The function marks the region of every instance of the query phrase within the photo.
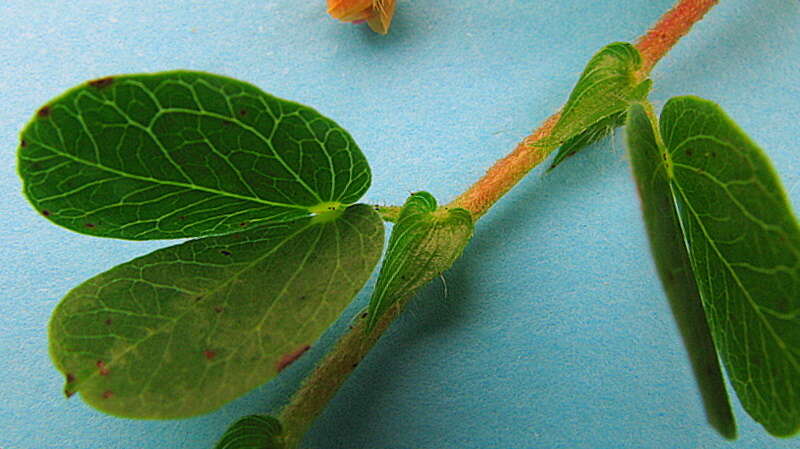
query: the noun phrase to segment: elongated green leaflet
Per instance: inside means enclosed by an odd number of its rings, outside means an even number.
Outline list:
[[[704,311],[672,196],[667,171],[668,158],[658,139],[657,123],[652,122],[644,105],[635,104],[631,107],[626,124],[626,139],[637,187],[642,203],[643,214],[652,252],[657,270],[685,345],[704,404],[708,421],[720,434],[729,439],[736,438],[736,425],[717,354]]]
[[[364,157],[348,133],[313,109],[268,95],[250,84],[216,75],[194,72],[168,72],[149,75],[127,75],[90,82],[72,89],[41,108],[23,132],[19,152],[19,170],[28,200],[49,220],[75,231],[98,236],[138,240],[178,238],[223,234],[257,223],[288,220],[308,214],[310,209],[356,202],[370,185],[370,172]]]
[[[371,330],[386,311],[399,300],[411,294],[450,267],[461,254],[472,234],[473,226],[471,215],[468,211],[459,208],[449,209],[437,209],[437,203],[434,197],[426,192],[419,192],[414,194],[407,200],[393,229],[384,263],[381,268],[378,280],[369,305],[367,331]]]
[[[646,98],[651,86],[650,80],[638,81],[636,74],[642,63],[641,57],[635,47],[628,43],[618,42],[607,45],[592,57],[582,73],[562,111],[561,117],[554,127],[550,137],[541,142],[546,151],[562,146],[550,169],[554,168],[568,156],[605,136],[610,130],[624,122],[624,114],[630,104]]]
[[[383,222],[370,206],[354,205],[332,220],[300,219],[290,222],[263,225],[235,234],[200,239],[163,249],[116,267],[89,280],[71,291],[57,307],[50,324],[51,358],[66,377],[66,394],[79,392],[90,405],[113,415],[140,418],[178,418],[209,412],[272,378],[282,366],[287,354],[298,354],[298,349],[314,343],[366,282],[379,258],[383,243]]]
[[[717,349],[744,408],[773,435],[788,436],[800,430],[800,230],[779,181],[766,155],[713,103],[695,97],[679,97],[668,101],[661,115],[660,129],[671,163],[671,182],[692,265]]]
[[[276,418],[266,415],[251,415],[242,418],[231,425],[217,444],[213,449],[282,449],[283,447],[279,441],[280,434],[282,433],[282,427],[280,423]]]

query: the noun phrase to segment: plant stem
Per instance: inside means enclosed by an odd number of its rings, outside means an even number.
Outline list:
[[[383,333],[400,313],[411,295],[395,303],[379,320],[372,332],[367,333],[366,328],[368,321],[366,313],[362,313],[351,327],[335,344],[331,350],[315,367],[313,371],[283,409],[279,417],[284,430],[282,446],[286,449],[293,449],[297,447],[309,427],[362,359],[377,342]]]
[[[532,134],[521,141],[512,152],[495,163],[484,176],[447,206],[460,207],[470,211],[475,221],[486,213],[488,209],[513,187],[531,170],[544,160],[553,151],[539,148],[534,144],[550,135],[560,116],[560,111],[551,116]],[[719,0],[680,0],[672,9],[662,16],[658,22],[644,35],[639,39],[635,46],[643,58],[642,68],[637,75],[640,81],[645,79],[656,64],[711,8],[717,4]]]
[[[357,318],[357,322],[340,338],[328,354],[317,365],[282,411],[279,418],[285,431],[283,438],[285,449],[295,449],[315,419],[362,359],[375,344],[383,333],[400,313],[409,296],[396,304],[384,314],[372,332],[367,334],[365,330],[367,321],[364,315]],[[533,168],[544,160],[550,152],[534,148],[534,143],[550,135],[560,116],[558,112],[551,116],[531,135],[522,140],[511,153],[499,161],[487,171],[486,175],[446,207],[460,207],[469,210],[475,220],[483,215],[494,203],[514,186]],[[682,36],[716,4],[719,0],[681,0],[655,24],[635,45],[643,57],[643,67],[638,75],[644,80],[656,64]],[[377,209],[384,219],[390,221],[399,210],[391,207],[382,207]]]
[[[678,42],[680,38],[687,34],[695,23],[701,20],[708,11],[720,1],[718,0],[681,0],[673,8],[661,17],[654,27],[638,40],[636,46],[643,59],[643,65],[640,71],[640,79],[646,78],[659,60]]]

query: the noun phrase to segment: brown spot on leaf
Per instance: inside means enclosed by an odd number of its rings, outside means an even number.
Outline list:
[[[41,210],[41,214],[44,216],[50,216],[51,214],[52,213],[48,210]]]
[[[113,392],[109,390],[106,391],[102,393],[102,398],[105,399],[109,399],[113,396]]]
[[[276,364],[276,371],[280,372],[296,360],[312,347],[309,345],[304,345],[293,351],[285,354],[280,358]]]
[[[209,350],[205,350],[203,353],[206,359],[211,360],[215,358],[216,356],[216,352]]]
[[[687,149],[685,152],[686,155],[690,157],[694,154],[693,153],[691,149]]]
[[[247,222],[242,222],[238,225],[241,227],[245,227],[249,226],[249,223]]]
[[[101,376],[105,376],[109,374],[110,372],[109,368],[106,365],[104,361],[100,360],[96,361],[96,365],[98,369],[98,371]]]
[[[177,219],[181,221],[184,221],[188,218],[184,215],[180,215],[182,216],[178,216]]]
[[[245,109],[240,109],[239,114],[241,116],[246,116],[247,114],[247,110]]]
[[[111,325],[112,324],[112,320],[113,319],[110,318],[106,319],[104,323],[107,325]]]
[[[230,256],[233,254],[229,251],[225,250],[221,250],[220,253],[226,256]]]
[[[224,310],[224,308],[219,306],[217,306],[213,308],[216,313],[222,313]]]
[[[360,317],[360,318],[364,319],[368,316],[368,312],[363,312]]]
[[[88,84],[92,87],[94,87],[99,89],[104,88],[109,86],[114,82],[114,78],[112,77],[104,77],[106,78],[97,79],[89,82]]]
[[[75,393],[76,392],[65,388],[64,393],[67,398],[68,398],[72,397]]]
[[[40,117],[49,117],[52,111],[50,106],[44,106],[37,111],[37,116]]]
[[[23,139],[22,141],[21,139],[20,146],[23,148],[27,147],[28,144],[26,140]]]
[[[92,223],[85,223],[85,227],[88,228],[95,228],[96,226],[96,224]]]
[[[66,376],[66,382],[68,383],[72,383],[75,381],[75,377],[74,374],[70,373],[67,373]]]

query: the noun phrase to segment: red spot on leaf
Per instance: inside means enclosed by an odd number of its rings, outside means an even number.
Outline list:
[[[51,113],[52,111],[50,106],[44,106],[37,111],[37,116],[42,117],[48,117]]]
[[[215,358],[216,356],[216,352],[209,350],[205,350],[203,353],[206,359],[211,360]]]
[[[245,109],[240,109],[239,114],[240,116],[244,116],[247,115],[247,110]]]
[[[114,79],[113,77],[106,77],[104,78],[103,78],[91,81],[88,84],[93,87],[98,88],[104,88],[109,86],[113,83]]]
[[[110,370],[109,369],[106,365],[104,361],[100,360],[99,359],[96,363],[97,368],[98,366],[99,373],[101,376],[105,376],[109,374]]]
[[[113,392],[109,390],[106,391],[102,393],[102,398],[104,399],[108,399],[112,397],[113,396]]]
[[[43,216],[50,216],[51,214],[52,213],[48,210],[42,210],[41,213]]]
[[[75,377],[74,374],[70,373],[67,373],[66,376],[66,382],[68,383],[72,383],[75,381]]]
[[[88,228],[95,228],[96,226],[96,224],[90,223],[85,223],[85,227]]]
[[[280,372],[300,357],[307,351],[312,347],[309,345],[304,345],[293,351],[283,355],[276,364],[276,371]]]

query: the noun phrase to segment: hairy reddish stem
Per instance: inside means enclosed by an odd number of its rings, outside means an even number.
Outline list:
[[[680,38],[687,34],[695,23],[701,20],[708,11],[720,1],[718,0],[682,0],[669,11],[643,36],[639,39],[635,46],[643,58],[643,65],[640,73],[644,79],[660,59],[678,42]]]
[[[550,135],[560,116],[560,111],[551,116],[532,134],[521,141],[512,152],[495,163],[482,178],[452,202],[449,206],[463,208],[471,212],[475,220],[480,217],[498,200],[514,186],[532,169],[540,163],[549,155],[551,150],[542,149],[534,144]],[[642,68],[637,75],[640,80],[645,79],[656,64],[711,8],[717,4],[719,0],[680,0],[672,9],[662,16],[658,22],[644,35],[639,39],[635,46],[643,58]]]

